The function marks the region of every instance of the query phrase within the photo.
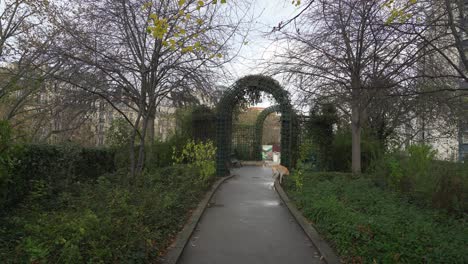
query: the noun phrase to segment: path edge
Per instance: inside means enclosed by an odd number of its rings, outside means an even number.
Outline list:
[[[323,260],[328,264],[337,264],[342,263],[340,259],[336,253],[320,235],[314,227],[309,222],[291,201],[277,179],[274,184],[275,188],[281,199],[291,213],[302,228],[311,241],[315,246],[323,257]]]
[[[225,177],[219,178],[212,186],[210,190],[206,193],[204,198],[201,200],[189,219],[181,231],[177,234],[176,239],[172,247],[169,248],[167,254],[161,258],[163,264],[176,264],[181,256],[183,251],[202,216],[210,201],[213,195],[217,190],[222,183],[236,175],[230,175]]]

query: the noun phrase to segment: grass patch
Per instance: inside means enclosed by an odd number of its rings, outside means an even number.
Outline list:
[[[195,207],[213,181],[213,178],[208,179],[200,177],[197,172],[184,165],[179,165],[159,169],[143,176],[135,186],[129,187],[120,179],[118,174],[111,174],[99,177],[95,183],[75,183],[51,199],[47,194],[44,182],[39,182],[19,206],[0,217],[0,258],[3,263],[141,263],[156,262],[159,255],[163,253],[179,230],[183,227],[191,209]]]
[[[312,221],[321,234],[332,244],[345,262],[350,263],[468,263],[467,247],[468,240],[465,215],[457,218],[442,211],[428,208],[422,208],[412,204],[400,194],[378,188],[371,179],[355,177],[344,173],[310,173],[302,175],[302,188],[296,188],[294,179],[288,179],[285,184],[286,191],[307,218]]]

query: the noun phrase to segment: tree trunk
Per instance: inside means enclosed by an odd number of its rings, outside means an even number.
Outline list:
[[[149,110],[148,117],[147,132],[146,138],[146,142],[150,144],[154,143],[155,139],[155,115],[156,117],[155,111],[156,113],[154,106],[153,109]]]
[[[136,127],[132,132],[132,134],[129,146],[130,160],[130,179],[132,179],[133,180],[135,178],[136,170],[135,148],[135,143],[137,134]]]
[[[143,123],[141,140],[138,151],[138,157],[136,167],[136,176],[140,176],[143,171],[145,160],[145,148],[146,140],[145,140],[147,136],[146,133],[148,130],[149,121],[152,119],[147,116],[148,115],[143,115]]]
[[[361,134],[360,115],[359,106],[355,103],[353,103],[352,110],[351,124],[352,128],[352,172],[357,174],[361,173]]]

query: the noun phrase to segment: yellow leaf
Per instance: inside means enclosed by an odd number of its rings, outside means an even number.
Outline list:
[[[183,6],[185,4],[185,0],[179,0],[178,3],[179,7]]]

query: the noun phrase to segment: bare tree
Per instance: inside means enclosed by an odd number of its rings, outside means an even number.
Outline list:
[[[42,27],[45,19],[44,12],[47,7],[47,1],[7,0],[0,0],[0,64],[2,79],[0,83],[0,99],[10,104],[4,111],[2,118],[7,120],[12,119],[16,112],[20,110],[27,98],[38,91],[41,86],[39,84],[54,68],[47,67],[40,69],[45,66],[49,62],[41,60],[40,56],[49,43],[48,42],[51,32]],[[30,84],[28,86],[20,85],[26,83]]]
[[[348,115],[351,122],[352,134],[352,170],[356,173],[361,172],[361,129],[370,116],[371,108],[377,99],[406,94],[415,90],[412,84],[414,80],[425,77],[424,72],[418,71],[417,67],[422,58],[436,51],[429,44],[433,42],[422,41],[419,36],[425,34],[429,26],[416,22],[421,18],[416,15],[405,22],[388,23],[389,10],[384,7],[385,1],[375,0],[364,1],[346,0],[329,1],[319,0],[310,2],[300,16],[290,23],[290,27],[281,27],[280,31],[276,31],[279,39],[287,43],[287,50],[278,56],[279,60],[271,66],[275,73],[285,74],[289,80],[294,81],[303,92],[333,98],[340,110]],[[449,77],[440,73],[437,77]]]
[[[243,26],[244,10],[237,8],[241,4],[221,5],[213,2],[164,0],[160,1],[128,0],[110,0],[98,1],[84,0],[77,2],[71,1],[56,3],[55,9],[51,11],[55,19],[54,26],[64,32],[55,39],[56,46],[50,50],[48,56],[57,59],[56,63],[62,65],[62,70],[55,75],[60,80],[69,82],[87,91],[100,96],[117,110],[134,128],[133,138],[137,138],[139,143],[137,157],[134,156],[134,139],[131,144],[132,176],[140,173],[143,168],[145,142],[154,140],[154,120],[157,107],[174,91],[180,91],[202,93],[210,90],[222,64],[231,60],[232,41],[243,37],[239,33]],[[93,80],[76,79],[76,73],[86,73],[96,76]],[[133,120],[127,116],[124,109],[129,109],[138,114]]]
[[[446,11],[447,9],[447,23],[454,40],[454,45],[459,55],[460,65],[463,69],[460,73],[465,80],[468,81],[468,77],[466,74],[468,71],[468,61],[467,57],[466,52],[468,48],[467,40],[468,18],[468,2],[463,0],[444,0]]]

